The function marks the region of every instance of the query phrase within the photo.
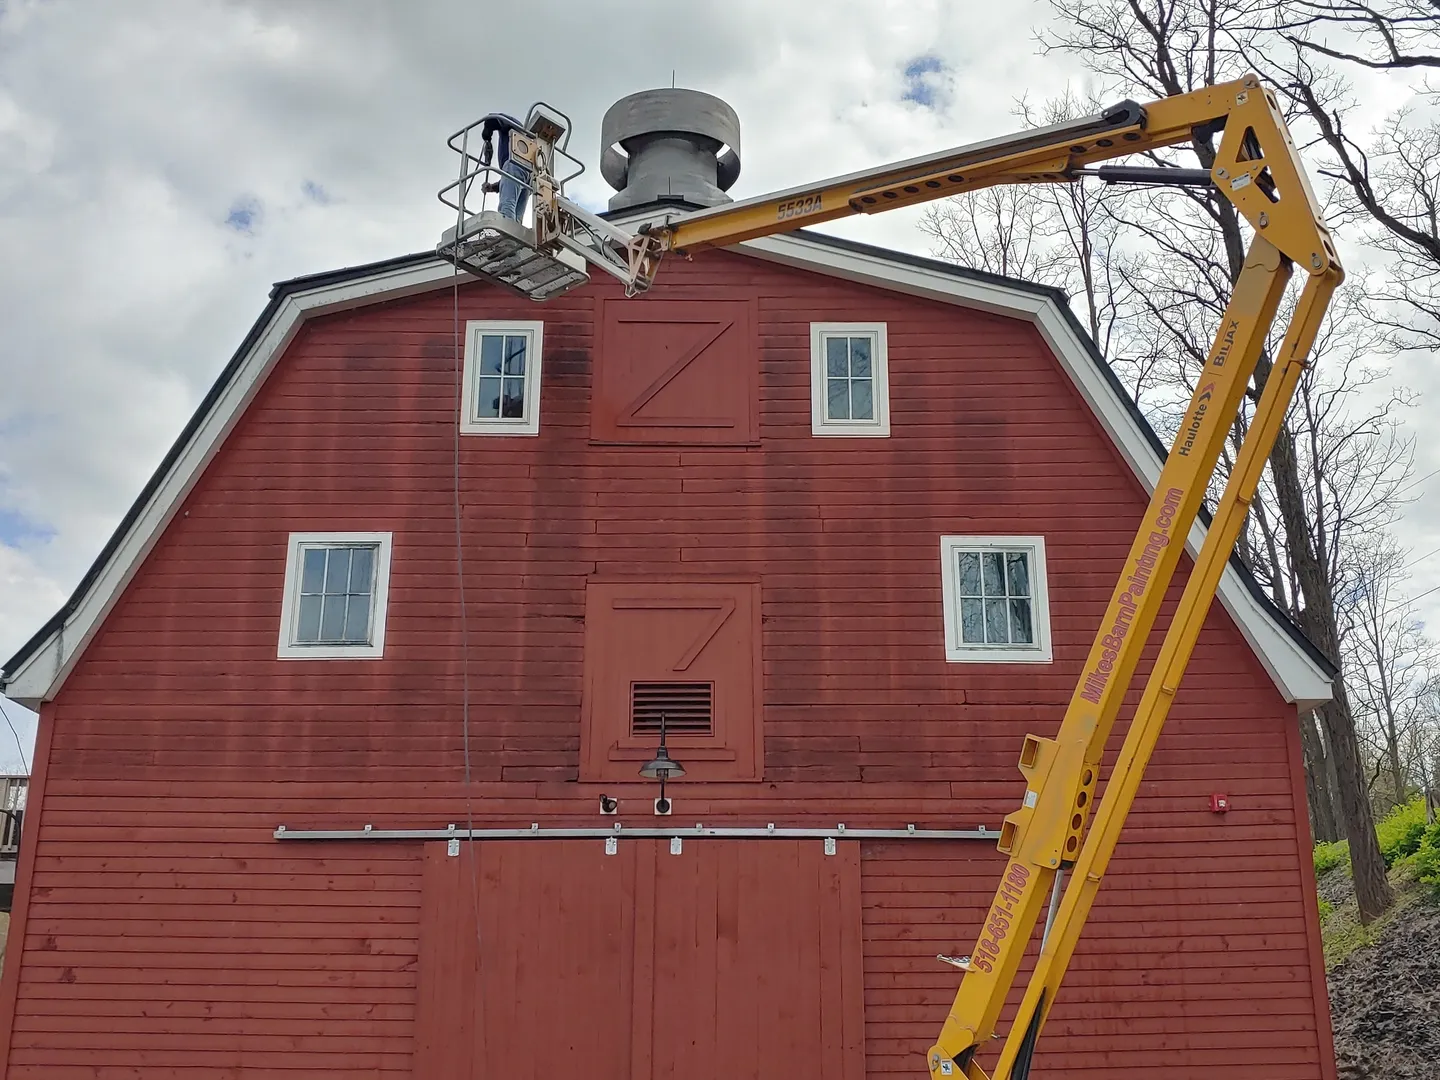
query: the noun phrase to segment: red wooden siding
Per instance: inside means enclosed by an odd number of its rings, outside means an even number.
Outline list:
[[[638,313],[702,301],[745,306],[758,344],[758,445],[714,447],[592,444],[593,355],[617,289],[602,281],[540,307],[477,283],[460,290],[461,319],[545,319],[544,400],[538,438],[463,438],[459,460],[469,637],[471,790],[463,789],[460,627],[452,519],[454,379],[449,291],[322,318],[303,329],[42,719],[44,798],[26,820],[33,871],[4,974],[17,997],[6,1074],[15,1080],[219,1080],[245,1074],[409,1078],[420,1042],[422,942],[422,851],[412,845],[275,842],[274,827],[444,827],[447,823],[608,825],[580,771],[587,582],[604,579],[760,581],[763,782],[672,784],[677,822],[995,827],[1024,791],[1014,763],[1025,731],[1054,731],[1144,505],[1143,493],[1030,325],[771,266],[726,252],[675,263]],[[1061,1060],[1092,1077],[1198,1080],[1223,1063],[1233,1080],[1333,1080],[1316,935],[1306,916],[1308,843],[1292,715],[1226,615],[1217,609],[1207,624],[1046,1040],[1046,1069]],[[912,842],[865,850],[861,878],[866,1076],[915,1075],[956,982],[934,953],[968,951],[998,866],[990,844],[933,847]],[[274,655],[288,532],[355,529],[395,533],[385,657],[376,661],[280,661]],[[1049,666],[945,663],[937,538],[944,533],[1046,536],[1054,660]],[[853,319],[888,322],[892,437],[859,439],[811,437],[809,323]],[[636,779],[606,786],[621,801],[620,822],[651,826],[654,786]],[[1228,816],[1207,812],[1212,790],[1231,796]]]
[[[1197,858],[1192,867],[1167,867],[1165,861],[1132,857],[1112,870],[1041,1041],[1034,1068],[1037,1074],[1096,1078],[1145,1073],[1138,1062],[1187,1080],[1213,1076],[1218,1065],[1250,1075],[1295,1080],[1323,1075],[1315,1049],[1316,1021],[1306,966],[1295,961],[1304,948],[1302,901],[1251,900],[1253,894],[1273,896],[1288,875],[1272,870],[1276,860],[1260,853],[1234,856],[1235,871],[1252,884],[1244,893],[1224,886],[1215,861]],[[869,1076],[915,1077],[917,1060],[935,1040],[934,1021],[954,998],[954,981],[934,955],[965,953],[973,946],[972,913],[986,908],[1005,864],[995,851],[952,844],[865,844],[862,879],[865,937],[867,1062]],[[1164,953],[1152,950],[1155,939],[1170,943]],[[1021,971],[1031,970],[1038,939]],[[988,1067],[998,1052],[998,1046],[980,1060]]]
[[[416,1076],[456,1079],[543,1080],[571,1062],[596,1080],[650,1080],[684,1075],[699,1080],[747,1077],[768,1080],[810,1075],[862,1080],[863,1068],[858,845],[846,844],[828,858],[818,842],[693,840],[674,853],[664,841],[625,841],[609,856],[600,841],[484,842],[448,858],[444,844],[427,845],[419,971]]]

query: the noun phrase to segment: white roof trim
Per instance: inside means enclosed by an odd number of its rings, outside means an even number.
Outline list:
[[[304,322],[316,316],[414,295],[450,285],[456,271],[439,259],[417,266],[378,270],[370,276],[298,290],[283,300],[240,363],[240,367],[116,550],[66,619],[8,678],[6,695],[31,709],[52,698]],[[1148,490],[1153,490],[1162,462],[1141,427],[1094,362],[1087,347],[1053,296],[909,264],[874,254],[840,249],[798,236],[784,235],[748,241],[737,249],[755,257],[876,287],[1028,321],[1036,326],[1129,465]],[[1284,698],[1306,709],[1329,699],[1332,692],[1329,676],[1257,602],[1232,568],[1227,568],[1218,594]],[[1193,557],[1204,539],[1204,527],[1197,522],[1187,541]]]

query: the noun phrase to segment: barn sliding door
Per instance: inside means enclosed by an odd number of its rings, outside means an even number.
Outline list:
[[[415,1078],[427,1080],[479,1080],[483,1078],[526,1080],[563,1073],[556,1060],[582,1055],[585,1067],[577,1072],[602,1080],[627,1080],[629,1063],[633,941],[635,861],[632,857],[606,857],[599,843],[549,842],[482,843],[449,858],[444,843],[426,844],[422,889]]]
[[[621,841],[617,855],[606,856],[600,840],[484,842],[449,858],[443,844],[427,845],[424,873],[415,1076],[438,1080],[545,1080],[572,1070],[595,1080],[728,1080],[737,1076],[791,1080],[799,1074],[858,1080],[864,1075],[858,849],[843,843],[835,856],[825,856],[819,841],[691,840],[675,855],[666,841]]]

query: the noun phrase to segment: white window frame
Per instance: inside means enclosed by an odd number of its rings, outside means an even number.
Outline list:
[[[281,659],[373,659],[383,656],[388,600],[388,591],[393,533],[387,532],[308,532],[289,535],[277,656]],[[363,546],[376,547],[374,591],[371,614],[371,641],[363,644],[307,644],[296,641],[302,555],[305,550],[320,547]]]
[[[811,322],[812,381],[812,434],[816,436],[871,437],[888,437],[890,433],[890,403],[888,389],[888,339],[887,324],[883,322],[849,323]],[[831,336],[869,336],[873,339],[872,356],[873,398],[875,417],[871,420],[830,420],[827,415],[827,373],[824,341]]]
[[[1042,536],[946,536],[940,539],[946,661],[951,662],[994,663],[1052,663],[1052,653],[1045,546]],[[1032,615],[1035,643],[1030,646],[976,644],[963,642],[962,638],[957,575],[957,552],[963,550],[992,551],[1027,551],[1030,557]]]
[[[540,428],[540,401],[543,346],[543,322],[512,320],[471,320],[466,323],[463,374],[462,412],[460,418],[460,430],[464,435],[537,436]],[[524,415],[520,418],[482,418],[477,416],[480,351],[479,342],[483,334],[503,334],[527,335],[530,340],[527,350],[524,395]]]

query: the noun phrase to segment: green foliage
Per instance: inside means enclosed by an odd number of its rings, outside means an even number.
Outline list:
[[[1356,950],[1369,947],[1376,943],[1383,929],[1390,920],[1390,915],[1383,916],[1369,926],[1361,925],[1350,912],[1343,911],[1340,915],[1326,922],[1322,929],[1322,947],[1327,970],[1343,962]]]
[[[1419,849],[1422,837],[1426,830],[1424,800],[1418,796],[1409,802],[1393,810],[1377,824],[1376,830],[1381,854],[1388,869],[1401,860],[1415,854]]]
[[[1332,914],[1334,910],[1333,905],[1327,901],[1320,899],[1318,902],[1319,914],[1322,921]]]
[[[1423,820],[1409,822],[1394,848],[1394,857],[1387,860],[1387,865],[1392,865],[1401,860],[1415,854],[1419,849],[1426,831],[1426,826]]]
[[[1349,857],[1348,842],[1343,840],[1334,842],[1317,844],[1314,850],[1314,863],[1317,876],[1322,876],[1342,864],[1348,864]]]
[[[1414,857],[1414,869],[1419,880],[1440,892],[1440,820],[1426,829]]]

